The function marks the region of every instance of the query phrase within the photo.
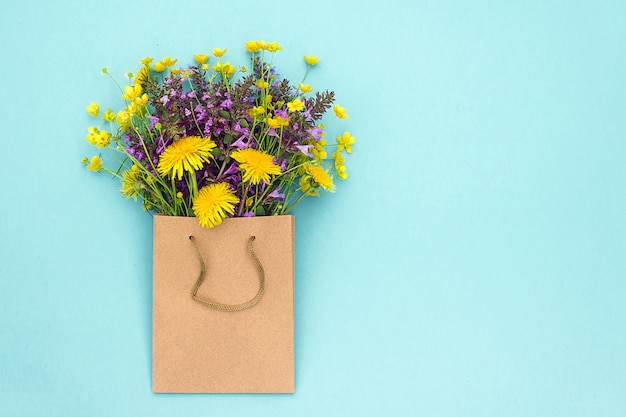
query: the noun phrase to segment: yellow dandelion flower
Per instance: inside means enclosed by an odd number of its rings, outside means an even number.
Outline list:
[[[255,53],[260,51],[260,46],[258,41],[247,41],[245,45],[245,49],[249,52]]]
[[[337,136],[337,142],[338,146],[337,149],[340,153],[344,148],[348,153],[352,153],[352,146],[356,141],[356,139],[349,133],[351,132],[345,131],[342,136]]]
[[[227,52],[227,48],[223,49],[217,48],[215,48],[212,50],[212,54],[216,57],[220,57],[224,55]]]
[[[189,136],[180,139],[167,147],[164,152],[160,155],[157,170],[163,176],[168,175],[181,180],[183,175],[183,170],[192,173],[198,170],[213,157],[211,150],[217,145],[208,138],[204,138],[197,136]]]
[[[146,83],[150,76],[150,70],[148,66],[144,65],[138,72],[133,83],[133,84],[137,84],[142,86]]]
[[[115,120],[116,116],[114,112],[109,108],[108,107],[106,111],[103,115],[103,120],[107,121],[108,122],[112,122]]]
[[[316,65],[320,61],[318,57],[314,55],[304,55],[304,59],[307,63],[308,64],[312,66]]]
[[[122,178],[121,180],[122,186],[120,189],[121,194],[127,197],[127,199],[132,198],[137,202],[137,197],[141,195],[144,187],[143,183],[140,178],[140,172],[139,167],[135,164],[128,170],[122,172]]]
[[[301,99],[296,99],[286,104],[289,110],[289,111],[294,112],[302,111],[304,108],[304,103]]]
[[[317,190],[318,187],[313,185],[311,176],[309,175],[304,175],[300,177],[299,184],[300,188],[304,194],[311,196],[319,196],[319,192]]]
[[[93,156],[90,160],[87,169],[91,171],[96,172],[100,171],[102,168],[103,163],[102,159],[98,156]]]
[[[195,53],[194,58],[198,64],[203,65],[201,64],[206,64],[209,58],[209,56],[205,54],[196,54]]]
[[[266,183],[270,183],[270,175],[277,175],[281,173],[280,167],[273,162],[273,157],[265,152],[249,148],[242,150],[238,150],[232,153],[231,157],[239,163],[239,167],[243,172],[242,180],[245,182],[249,182],[255,185],[262,181]]]
[[[91,116],[96,117],[99,115],[100,110],[99,106],[96,102],[92,102],[91,104],[86,107],[86,110]]]
[[[305,167],[306,173],[311,176],[314,183],[329,191],[334,191],[334,186],[332,176],[328,172],[328,170],[324,170],[324,168],[318,165],[314,165],[309,162]]]
[[[312,87],[311,86],[307,84],[299,83],[299,89],[304,93],[308,93],[312,91]]]
[[[203,187],[199,192],[193,203],[193,211],[199,222],[202,227],[211,228],[222,223],[223,219],[230,215],[234,215],[235,204],[239,203],[239,199],[226,183],[220,182]]]
[[[337,104],[335,104],[334,107],[334,111],[337,117],[341,119],[348,119],[349,117],[346,113],[346,109],[342,107]]]

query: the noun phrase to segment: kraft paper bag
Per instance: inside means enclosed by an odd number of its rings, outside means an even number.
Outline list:
[[[295,218],[291,215],[225,219],[221,225],[210,229],[200,227],[196,218],[156,215],[154,219],[153,360],[152,392],[275,393],[294,393],[294,236]],[[253,305],[240,311],[217,310],[208,306],[213,304],[220,306]],[[198,285],[199,278],[204,268],[204,280]],[[190,293],[196,289],[196,297]]]

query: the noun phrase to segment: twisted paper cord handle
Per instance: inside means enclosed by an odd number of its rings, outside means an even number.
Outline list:
[[[255,240],[255,236],[251,236],[248,242],[248,250],[258,269],[260,278],[260,284],[259,289],[255,297],[245,303],[232,305],[218,303],[210,300],[206,300],[197,296],[197,292],[204,280],[206,269],[204,261],[193,236],[188,236],[191,242],[198,258],[201,268],[200,274],[191,291],[192,298],[199,303],[205,306],[216,310],[232,312],[241,311],[252,307],[260,301],[265,289],[265,273],[260,261],[256,255],[253,248],[253,243]]]

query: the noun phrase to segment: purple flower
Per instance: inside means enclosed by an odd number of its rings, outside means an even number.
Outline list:
[[[284,200],[285,196],[285,194],[280,193],[281,187],[277,187],[273,192],[269,194],[268,198],[269,197],[277,199]]]
[[[316,140],[314,141],[318,141],[321,139],[323,131],[323,128],[314,128],[306,130],[308,131],[306,132],[312,135],[311,136]]]
[[[249,212],[244,212],[242,215],[242,217],[254,217],[254,215],[255,215],[253,211],[247,211]]]
[[[312,145],[296,145],[297,148],[305,155],[309,157],[310,157],[314,156],[308,151],[314,146]]]
[[[149,130],[152,130],[157,123],[159,123],[160,119],[157,117],[150,115],[148,115],[147,118],[151,121],[148,127]]]

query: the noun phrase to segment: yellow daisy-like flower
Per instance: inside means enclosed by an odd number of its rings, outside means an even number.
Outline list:
[[[86,107],[86,110],[91,116],[96,117],[99,115],[100,110],[99,106],[96,102],[92,102],[91,104]]]
[[[249,52],[256,53],[254,52],[259,52],[260,50],[261,49],[258,41],[247,41],[245,45],[245,49]]]
[[[212,54],[216,57],[220,57],[224,55],[227,52],[227,48],[223,49],[217,48],[215,48],[212,50]]]
[[[112,122],[115,120],[116,116],[114,112],[113,112],[109,107],[103,115],[103,120],[107,121],[108,122]]]
[[[178,60],[179,59],[171,59],[168,55],[168,57],[163,58],[161,62],[167,67],[171,67],[171,66],[175,65]]]
[[[162,72],[167,68],[165,64],[162,62],[159,62],[155,63],[152,69],[156,72]]]
[[[140,60],[141,63],[146,66],[153,62],[153,58],[148,56]]]
[[[344,148],[348,153],[352,153],[352,146],[356,141],[356,139],[349,133],[351,132],[345,131],[342,136],[337,136],[337,145],[338,143],[337,151],[341,152]]]
[[[143,183],[139,177],[140,171],[138,166],[134,164],[131,169],[122,172],[122,178],[121,180],[122,186],[120,189],[121,194],[127,197],[127,199],[132,197],[136,202],[138,196],[141,195],[143,188]]]
[[[299,99],[296,99],[286,104],[289,110],[289,111],[294,112],[301,111],[304,109],[304,105],[303,101]]]
[[[226,183],[220,182],[203,187],[199,192],[193,203],[193,211],[199,222],[202,227],[211,228],[222,223],[223,219],[230,215],[234,214],[235,204],[239,203],[239,199]]]
[[[334,111],[337,117],[341,119],[348,119],[349,117],[346,112],[346,109],[342,107],[337,104],[335,104],[334,107]]]
[[[167,147],[164,152],[160,155],[157,170],[163,176],[168,175],[181,180],[183,175],[183,170],[192,173],[198,170],[213,157],[211,150],[216,147],[216,144],[208,138],[204,138],[197,136],[189,136],[180,139]]]
[[[313,148],[311,149],[311,153],[313,154],[315,161],[320,162],[326,158],[327,157],[327,153],[325,149],[325,147],[327,143],[325,139],[320,139],[320,140],[312,142]]]
[[[312,87],[311,86],[307,84],[299,83],[299,89],[304,93],[308,93],[312,91]]]
[[[99,156],[93,156],[90,160],[87,169],[91,171],[96,172],[100,171],[102,168],[103,161],[102,160]]]
[[[249,148],[242,150],[238,150],[232,153],[231,157],[239,163],[239,167],[243,172],[242,180],[245,182],[249,182],[255,185],[262,181],[266,183],[270,183],[270,175],[277,175],[281,173],[280,167],[273,162],[273,157],[265,152]]]
[[[304,55],[304,59],[307,63],[308,64],[312,66],[316,65],[320,61],[318,57],[314,55]]]
[[[329,191],[334,191],[335,185],[334,187],[332,176],[330,176],[327,170],[324,170],[324,168],[318,165],[314,165],[310,163],[304,166],[306,173],[311,176],[312,179],[316,184]]]
[[[203,65],[201,64],[206,64],[209,58],[209,56],[205,54],[196,54],[195,53],[194,58],[198,64]]]
[[[278,129],[282,127],[285,127],[289,125],[289,120],[286,119],[279,116],[274,116],[276,117],[268,117],[266,121],[269,127],[274,129]]]
[[[145,93],[140,97],[135,98],[134,103],[138,105],[139,106],[146,106],[149,100],[149,98],[148,94],[145,94]]]

